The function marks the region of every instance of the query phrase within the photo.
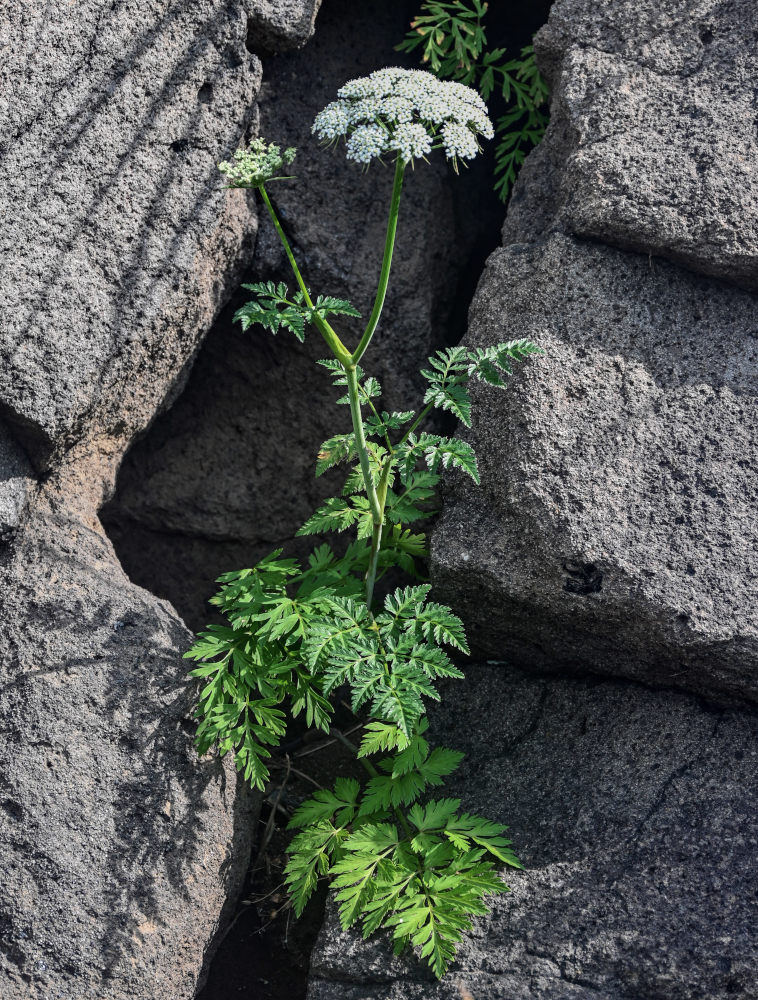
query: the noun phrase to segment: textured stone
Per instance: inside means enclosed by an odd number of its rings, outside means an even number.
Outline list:
[[[535,339],[547,354],[520,367],[504,393],[484,386],[474,391],[474,425],[469,437],[480,456],[482,488],[456,480],[433,540],[433,574],[438,594],[463,614],[475,645],[490,655],[553,669],[589,668],[712,692],[758,696],[758,541],[755,512],[758,501],[758,312],[753,296],[686,273],[667,263],[556,236],[546,243],[508,246],[491,257],[472,306],[468,342],[477,345],[520,337]]]
[[[0,195],[4,219],[0,284],[0,745],[0,996],[10,999],[191,1000],[240,886],[249,853],[253,801],[237,791],[233,765],[199,760],[192,747],[191,690],[181,656],[191,637],[171,606],[129,583],[96,517],[125,449],[180,387],[196,348],[253,247],[255,204],[242,193],[221,191],[215,166],[255,122],[260,65],[246,47],[247,19],[242,0],[124,2],[88,0],[69,10],[12,2],[0,24]]]
[[[8,538],[18,525],[30,488],[34,482],[33,471],[23,451],[14,439],[6,425],[0,420],[0,543]]]
[[[432,730],[467,755],[451,790],[467,808],[511,825],[509,833],[527,871],[506,873],[512,892],[495,900],[491,916],[476,921],[447,977],[437,984],[416,959],[394,960],[384,944],[341,933],[331,911],[313,956],[308,1000],[459,1000],[463,996],[517,1000],[627,1000],[631,997],[660,997],[669,1000],[754,1000],[758,995],[754,971],[758,958],[753,868],[758,839],[758,790],[756,783],[758,720],[754,714],[710,710],[689,695],[651,691],[630,683],[533,678],[498,667],[468,667],[467,676],[432,713]]]
[[[586,0],[562,0],[553,6],[548,24],[537,34],[536,45],[539,61],[552,83],[554,124],[546,142],[557,145],[562,166],[555,195],[560,223],[573,233],[647,253],[665,256],[702,273],[721,277],[752,289],[758,288],[758,143],[752,82],[758,71],[758,10],[753,0],[626,0],[612,4]]]
[[[255,50],[278,51],[301,47],[313,36],[315,20],[321,5],[321,0],[246,0],[246,6],[249,16],[249,35]]]
[[[246,19],[241,0],[193,0],[180,4],[162,0],[90,0],[55,11],[18,1],[10,4],[0,29],[4,57],[0,69],[0,192],[4,222],[0,242],[4,265],[0,279],[0,402],[6,416],[17,424],[39,463],[49,462],[51,451],[93,433],[143,429],[192,356],[227,287],[222,275],[254,230],[255,215],[244,194],[224,192],[217,183],[216,162],[231,151],[253,119],[260,65],[245,47]],[[134,376],[149,368],[150,379]]]
[[[242,334],[228,310],[209,335],[181,398],[127,457],[120,474],[116,498],[106,511],[108,528],[133,579],[173,600],[192,625],[204,625],[215,576],[234,565],[248,565],[289,540],[324,495],[342,487],[342,480],[314,479],[315,456],[322,441],[349,423],[348,407],[334,405],[330,378],[313,363],[328,351],[313,329],[302,346],[286,331],[276,337],[258,328]],[[303,52],[268,60],[261,95],[261,135],[298,148],[294,182],[271,185],[271,193],[311,289],[349,299],[368,316],[381,261],[393,171],[373,166],[367,173],[346,160],[342,151],[322,150],[309,131],[314,117],[346,80],[383,66],[416,7],[367,3],[357,12],[350,0],[331,0],[320,11],[316,36]],[[417,371],[433,348],[461,337],[471,262],[484,252],[477,245],[486,236],[497,242],[498,217],[484,223],[481,208],[492,191],[475,167],[456,176],[440,156],[410,172],[405,182],[393,271],[383,317],[365,366],[383,382],[386,408],[409,409],[424,393]],[[250,280],[294,281],[275,234],[264,210]],[[357,343],[358,321],[338,324],[348,342]],[[249,296],[242,291],[237,306]]]
[[[234,766],[211,758],[200,762],[192,746],[191,697],[180,654],[191,638],[171,607],[127,581],[99,524],[71,517],[58,501],[35,504],[34,519],[26,523],[0,576],[0,731],[0,867],[4,889],[0,901],[0,992],[5,1000],[124,1000],[192,1000],[215,930],[226,917],[227,896],[234,897],[244,876],[252,829],[251,798],[236,795]]]

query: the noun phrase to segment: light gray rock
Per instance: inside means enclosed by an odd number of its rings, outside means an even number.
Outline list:
[[[263,50],[276,52],[303,46],[313,35],[316,19],[322,0],[246,0],[246,7],[249,17],[249,37],[255,51]]]
[[[0,544],[8,539],[17,526],[30,489],[34,483],[33,472],[26,456],[13,437],[5,424],[0,420]]]
[[[254,819],[251,797],[237,794],[233,764],[213,758],[200,761],[192,745],[191,693],[181,655],[191,637],[171,607],[129,583],[98,523],[72,517],[58,499],[36,503],[33,521],[25,523],[0,577],[0,863],[3,891],[0,901],[0,992],[5,1000],[191,1000],[213,942],[244,877]]]
[[[558,145],[562,167],[556,194],[559,223],[577,235],[669,258],[705,274],[718,276],[751,289],[758,289],[758,143],[752,82],[758,70],[758,10],[752,0],[636,0],[599,4],[594,0],[562,0],[553,6],[548,23],[539,33],[535,42],[539,61],[552,83],[554,121],[546,142]]]
[[[447,977],[437,984],[416,959],[393,959],[386,945],[341,932],[331,910],[312,958],[309,1000],[459,1000],[463,997],[521,1000],[628,1000],[632,997],[660,997],[669,1000],[754,1000],[758,995],[755,974],[758,952],[753,866],[758,840],[758,720],[753,713],[711,710],[690,696],[621,682],[531,678],[500,666],[469,666],[466,677],[432,713],[432,730],[467,755],[450,793],[462,798],[464,808],[506,823],[526,871],[505,873],[512,892],[494,902],[492,915],[476,921]]]
[[[548,242],[507,246],[491,256],[471,311],[468,341],[472,346],[527,336],[539,343],[547,354],[520,367],[504,392],[481,386],[474,391],[474,425],[468,436],[481,458],[482,488],[456,479],[433,539],[433,576],[437,594],[462,613],[476,647],[492,656],[555,670],[592,669],[724,695],[758,696],[758,538],[755,514],[758,496],[758,310],[753,296],[679,270],[667,263],[554,235]]]
[[[465,614],[480,652],[551,669],[589,668],[716,694],[755,698],[758,687],[758,540],[754,510],[758,489],[755,416],[758,391],[758,303],[753,295],[705,277],[712,274],[754,288],[755,178],[743,183],[743,171],[755,173],[754,131],[745,117],[746,75],[757,60],[754,5],[738,2],[598,3],[558,0],[537,40],[538,59],[553,86],[551,122],[544,142],[526,162],[503,229],[504,247],[489,262],[470,315],[470,340],[479,344],[528,335],[546,348],[546,356],[521,368],[504,394],[479,388],[472,440],[484,469],[482,490],[455,482],[433,548],[433,575],[443,595]]]
[[[93,433],[132,433],[145,427],[193,355],[228,286],[224,276],[254,233],[255,214],[244,194],[224,192],[217,182],[216,162],[233,149],[253,119],[261,66],[245,47],[247,21],[241,0],[191,0],[185,3],[93,0],[55,9],[19,1],[8,4],[0,28],[0,200],[4,223],[0,237],[0,399],[5,415],[16,423],[38,464],[50,463],[50,455]],[[137,377],[148,368],[152,378]]]

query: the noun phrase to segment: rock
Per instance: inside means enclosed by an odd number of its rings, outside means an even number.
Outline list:
[[[199,760],[192,746],[192,690],[182,658],[191,636],[172,607],[128,581],[96,516],[126,449],[180,389],[199,344],[251,253],[257,217],[252,198],[221,190],[216,165],[256,122],[260,64],[246,47],[248,23],[242,0],[129,3],[87,1],[63,12],[12,3],[0,29],[5,57],[0,68],[0,122],[3,273],[0,277],[0,714],[0,860],[4,891],[0,906],[0,995],[7,999],[192,1000],[233,907],[247,866],[256,801],[240,790],[231,761]]]
[[[18,525],[30,489],[34,482],[33,471],[24,452],[19,446],[4,423],[0,420],[0,545],[8,540]]]
[[[0,248],[5,264],[0,280],[0,397],[6,417],[14,422],[38,465],[54,465],[50,455],[91,434],[116,431],[128,437],[145,428],[195,352],[228,287],[224,276],[243,255],[256,226],[253,207],[243,193],[222,191],[215,165],[236,146],[253,119],[261,66],[245,47],[247,25],[242,0],[193,0],[179,5],[160,0],[137,4],[87,0],[71,11],[52,12],[20,2],[10,4],[2,29],[5,56],[0,71],[0,189],[4,222]],[[134,377],[147,369],[151,378]]]
[[[301,47],[312,37],[316,19],[322,0],[247,0],[246,6],[249,17],[249,30],[255,50],[278,51]]]
[[[494,254],[485,272],[470,314],[470,343],[483,344],[526,335],[541,344],[547,355],[520,367],[504,394],[486,387],[475,390],[475,425],[468,436],[483,466],[482,489],[455,480],[433,545],[432,573],[439,595],[463,613],[480,654],[552,670],[591,670],[684,687],[724,699],[758,694],[758,625],[753,609],[758,595],[756,400],[758,393],[758,318],[755,296],[732,285],[750,285],[752,189],[719,147],[733,143],[732,116],[744,114],[735,80],[756,55],[750,28],[756,18],[743,4],[591,4],[578,0],[559,0],[539,38],[539,54],[554,86],[549,134],[522,171],[504,229],[504,248]],[[679,103],[685,88],[706,104],[723,71],[724,81],[713,123],[711,162],[697,197],[690,197],[688,157],[697,161],[705,142],[698,115],[682,126],[689,104],[669,113],[666,102]],[[707,276],[729,277],[732,287]],[[644,132],[655,121],[656,137]]]
[[[562,165],[558,195],[560,223],[576,235],[671,259],[701,273],[721,277],[750,289],[758,288],[758,144],[751,82],[758,71],[758,11],[752,0],[702,0],[662,4],[649,0],[599,4],[594,0],[563,0],[553,6],[548,24],[539,32],[535,43],[540,63],[552,81],[554,114],[561,122],[548,141],[560,140]]]
[[[468,342],[475,345],[525,337],[538,341],[547,354],[520,367],[504,392],[484,386],[474,392],[474,427],[468,436],[480,456],[482,489],[456,479],[433,543],[435,592],[462,613],[478,650],[553,670],[588,669],[723,694],[758,697],[758,540],[756,529],[758,419],[758,317],[753,296],[684,272],[666,263],[554,235],[547,243],[510,245],[491,256],[471,311]]]
[[[495,900],[491,916],[477,919],[446,978],[437,984],[416,959],[394,960],[383,941],[363,943],[358,935],[341,933],[331,913],[313,956],[308,1000],[455,1000],[463,996],[517,1000],[622,1000],[629,997],[665,997],[669,1000],[754,1000],[758,995],[754,972],[758,956],[755,936],[756,900],[753,890],[753,860],[758,842],[758,802],[755,778],[758,720],[753,713],[714,710],[683,693],[651,691],[627,682],[536,678],[497,666],[475,666],[431,714],[432,730],[467,756],[449,793],[461,798],[464,808],[506,823],[525,872],[506,871],[512,892]]]
[[[349,424],[348,407],[334,405],[330,378],[313,363],[328,351],[314,329],[303,346],[285,331],[276,337],[258,328],[242,334],[229,309],[207,338],[183,395],[126,457],[115,498],[103,516],[131,578],[173,601],[193,627],[205,625],[215,577],[234,566],[249,565],[290,540],[323,497],[341,489],[343,477],[314,479],[315,457],[321,442]],[[297,181],[271,185],[271,192],[308,283],[316,292],[348,298],[367,316],[371,310],[382,254],[393,171],[375,166],[365,173],[338,151],[320,149],[310,130],[314,115],[334,97],[340,84],[386,63],[416,6],[363,4],[359,14],[350,0],[329,0],[319,15],[317,34],[305,50],[267,61],[261,97],[261,135],[299,150],[293,169]],[[379,377],[385,391],[384,407],[402,409],[418,404],[424,391],[416,372],[432,349],[461,338],[468,281],[476,281],[487,233],[497,242],[498,213],[486,224],[476,206],[492,195],[488,178],[473,169],[456,176],[441,157],[410,172],[405,183],[392,278],[376,344],[366,357],[366,368]],[[246,281],[281,280],[293,287],[293,279],[271,224],[263,211],[253,265]],[[358,323],[342,324],[350,343],[357,343]],[[234,304],[238,306],[250,296],[243,291]],[[294,552],[310,551],[309,541]]]
[[[49,1000],[53,998],[105,1000],[191,1000],[217,930],[222,926],[245,872],[254,818],[252,797],[235,795],[235,768],[213,757],[200,761],[192,745],[191,699],[181,655],[191,637],[170,606],[128,582],[98,524],[72,519],[59,503],[40,504],[18,537],[12,558],[0,574],[3,610],[0,620],[0,839],[4,891],[0,900],[0,991],[6,1000]]]

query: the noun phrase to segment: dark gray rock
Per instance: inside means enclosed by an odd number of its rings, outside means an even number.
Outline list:
[[[758,69],[758,10],[752,0],[632,0],[599,4],[594,0],[562,0],[554,5],[548,22],[535,40],[539,59],[552,84],[554,125],[546,141],[559,145],[562,164],[557,193],[559,222],[575,234],[647,253],[665,256],[704,274],[719,276],[752,289],[758,288],[758,135],[755,128],[755,101],[752,83]]]
[[[181,656],[191,637],[172,607],[128,581],[96,517],[126,448],[182,386],[190,360],[253,248],[255,205],[241,192],[222,192],[215,166],[256,122],[260,64],[247,48],[248,26],[243,0],[125,2],[88,0],[69,9],[12,2],[0,24],[0,197],[4,219],[0,284],[0,804],[0,995],[7,999],[191,1000],[238,892],[248,857],[254,801],[238,792],[232,763],[198,759],[192,746],[192,693]]]
[[[143,430],[194,353],[227,288],[224,272],[249,250],[256,217],[243,193],[221,190],[215,163],[232,150],[253,120],[261,66],[245,47],[247,21],[241,0],[193,0],[180,4],[157,0],[146,3],[87,0],[72,10],[17,2],[9,4],[0,31],[4,56],[0,70],[0,193],[4,222],[0,242],[4,264],[0,280],[0,400],[5,415],[16,423],[38,464],[50,463],[50,454],[89,434]],[[151,379],[134,378],[148,368]]]
[[[13,437],[8,427],[0,420],[0,543],[7,539],[17,527],[30,489],[34,482],[33,471],[25,454]]]
[[[630,683],[531,678],[499,666],[475,666],[432,714],[432,730],[467,754],[451,792],[469,809],[506,823],[526,871],[505,874],[512,892],[496,901],[491,916],[476,921],[447,977],[437,985],[415,959],[394,960],[382,942],[365,944],[355,935],[341,933],[331,912],[313,956],[308,1000],[452,1000],[506,997],[510,1000],[625,1000],[658,997],[668,1000],[754,1000],[758,995],[754,859],[758,841],[758,787],[756,783],[758,720],[754,714],[712,710],[685,694],[654,692]]]
[[[312,37],[316,18],[322,0],[244,0],[249,17],[248,29],[250,42],[255,51],[263,50],[276,52],[301,47]]]
[[[199,760],[192,745],[191,696],[181,655],[191,637],[170,606],[128,582],[96,520],[82,521],[53,498],[43,496],[16,539],[13,555],[0,573],[0,731],[0,867],[4,889],[0,901],[0,992],[5,1000],[124,1000],[191,1000],[218,931],[244,877],[254,818],[250,796],[236,794],[236,777],[231,761]]]
[[[480,456],[482,488],[456,479],[432,543],[435,591],[462,613],[476,647],[493,656],[553,669],[591,669],[712,692],[758,696],[758,539],[755,513],[758,502],[758,313],[754,297],[647,258],[554,235],[547,243],[510,245],[491,256],[471,311],[468,342],[477,345],[526,336],[539,342],[547,354],[520,367],[505,392],[481,386],[474,393],[474,426],[468,436]]]

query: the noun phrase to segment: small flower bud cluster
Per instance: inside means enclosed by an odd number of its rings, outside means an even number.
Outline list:
[[[476,91],[457,82],[441,80],[426,71],[386,68],[347,83],[338,92],[338,98],[317,115],[312,130],[322,141],[329,143],[345,138],[347,158],[366,164],[376,157],[395,153],[406,163],[437,148],[443,148],[447,157],[455,162],[459,159],[472,159],[480,151],[479,136],[490,140],[494,134],[484,101]]]
[[[238,149],[235,153],[232,162],[225,161],[218,164],[218,170],[228,178],[227,188],[255,188],[276,177],[281,169],[294,161],[297,151],[293,148],[288,148],[282,153],[279,146],[273,143],[267,144],[263,139],[257,138],[251,141],[246,149]]]

